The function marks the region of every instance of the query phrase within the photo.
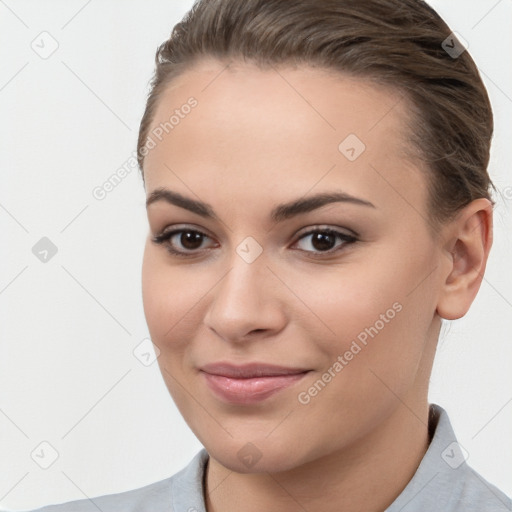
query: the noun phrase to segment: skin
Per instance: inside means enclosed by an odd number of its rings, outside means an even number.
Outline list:
[[[411,479],[428,446],[428,383],[442,318],[455,319],[465,315],[480,286],[492,240],[492,207],[487,199],[477,199],[465,207],[456,218],[432,232],[427,206],[426,170],[406,156],[404,132],[408,113],[406,101],[393,91],[335,73],[305,66],[263,70],[249,63],[227,64],[214,60],[203,60],[174,80],[161,97],[152,125],[153,129],[193,95],[199,104],[147,154],[144,164],[146,196],[161,187],[209,204],[219,219],[208,219],[160,199],[147,206],[149,229],[144,256],[142,278],[144,309],[152,340],[161,352],[158,361],[166,385],[186,422],[210,454],[205,481],[207,511],[322,510],[371,511],[382,510],[391,504]],[[212,394],[199,370],[202,365],[223,360],[239,364],[255,361],[311,369],[300,382],[255,405],[229,405]],[[307,405],[298,401],[299,393],[309,389],[366,328],[372,326],[397,302],[402,308]],[[338,201],[278,223],[271,221],[269,212],[279,204],[335,189],[373,203],[374,207]],[[207,234],[188,252],[179,235],[173,238],[174,248],[190,255],[175,257],[151,238],[174,226]],[[322,246],[303,234],[312,227],[358,233],[358,242],[349,244],[336,237],[331,245],[340,250],[322,255]],[[339,143],[353,132],[367,147],[355,161],[349,161],[338,149]],[[262,254],[249,264],[235,250],[249,235],[262,247]],[[250,468],[236,453],[250,442],[261,458]]]

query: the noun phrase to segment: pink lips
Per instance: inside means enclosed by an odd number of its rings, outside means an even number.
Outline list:
[[[257,363],[252,363],[238,366],[228,363],[216,363],[206,365],[200,368],[201,372],[204,376],[209,387],[217,396],[225,401],[236,404],[248,404],[260,402],[277,392],[292,385],[303,378],[308,371],[307,369],[293,368]]]

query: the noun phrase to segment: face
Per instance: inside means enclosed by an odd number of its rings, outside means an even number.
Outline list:
[[[184,419],[214,459],[238,472],[287,470],[355,445],[358,440],[376,430],[405,402],[412,407],[426,399],[426,389],[439,327],[435,312],[440,280],[437,270],[441,252],[428,228],[426,179],[422,171],[404,156],[407,105],[399,95],[366,82],[307,67],[263,71],[249,64],[227,67],[218,61],[203,61],[176,79],[161,97],[150,132],[154,143],[144,161],[149,227],[142,272],[144,309],[152,340],[161,352],[158,361],[165,382]]]

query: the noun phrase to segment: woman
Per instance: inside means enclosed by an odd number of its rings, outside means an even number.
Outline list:
[[[430,7],[420,0],[200,0],[156,53],[156,72],[139,132],[138,155],[146,189],[149,226],[142,273],[144,310],[164,381],[184,418],[204,447],[184,470],[166,480],[123,493],[45,507],[41,511],[282,511],[411,511],[436,510],[451,511],[512,510],[511,500],[470,468],[442,407],[428,402],[428,384],[442,320],[464,317],[480,287],[492,242],[492,184],[487,171],[493,126],[491,106],[476,67],[464,46]]]

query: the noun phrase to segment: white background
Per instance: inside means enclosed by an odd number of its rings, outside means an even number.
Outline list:
[[[147,231],[142,180],[135,169],[101,202],[91,194],[133,155],[157,45],[168,37],[172,27],[192,5],[191,0],[85,1],[0,0],[0,118],[1,164],[0,213],[0,508],[20,509],[132,489],[168,477],[186,465],[201,446],[182,419],[166,389],[156,363],[147,367],[134,357],[133,350],[148,334],[141,301],[140,272],[144,240]],[[441,339],[431,383],[430,399],[447,409],[462,446],[468,451],[471,466],[508,494],[512,495],[512,271],[512,148],[511,0],[437,0],[432,2],[451,27],[469,43],[469,49],[481,71],[494,107],[496,127],[490,173],[504,197],[497,197],[494,246],[481,292],[467,317],[453,323]],[[30,455],[45,440],[58,451],[58,459],[47,469],[40,468]],[[44,30],[59,43],[57,51],[44,60],[30,46]],[[44,236],[57,245],[58,253],[45,264],[35,257],[31,248]]]

